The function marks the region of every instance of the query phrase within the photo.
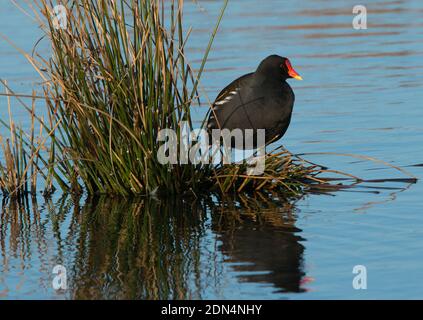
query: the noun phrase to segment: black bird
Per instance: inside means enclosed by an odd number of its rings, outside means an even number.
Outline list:
[[[290,123],[295,97],[294,92],[286,81],[289,78],[302,79],[294,69],[287,58],[276,55],[271,55],[262,61],[255,72],[247,74],[235,80],[221,91],[213,104],[209,117],[207,126],[210,136],[213,129],[230,129],[228,130],[241,129],[244,134],[246,129],[254,129],[254,147],[257,147],[256,140],[256,129],[265,129],[265,144],[273,142],[281,138],[287,130]]]

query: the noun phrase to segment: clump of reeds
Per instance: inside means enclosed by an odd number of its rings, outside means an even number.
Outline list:
[[[64,29],[59,26],[53,7],[56,3],[49,0],[37,0],[38,9],[42,14],[41,24],[51,44],[52,58],[29,59],[45,81],[44,92],[49,115],[49,124],[43,123],[49,133],[48,156],[42,158],[48,169],[47,177],[52,177],[66,191],[79,193],[85,190],[90,194],[138,195],[159,192],[178,194],[189,192],[194,194],[205,191],[231,192],[252,191],[275,191],[296,194],[311,182],[319,171],[319,167],[307,164],[283,149],[266,155],[266,169],[262,176],[245,175],[246,163],[220,166],[209,164],[176,164],[162,165],[157,158],[159,147],[158,136],[161,129],[174,129],[179,138],[182,134],[182,123],[188,123],[188,131],[193,129],[190,110],[198,97],[197,90],[201,74],[226,6],[227,0],[211,36],[199,71],[195,75],[188,62],[185,51],[189,33],[183,31],[183,0],[162,1],[158,0],[99,0],[63,1],[68,11]],[[30,141],[30,150],[35,149]]]
[[[157,140],[159,131],[163,129],[175,129],[180,135],[180,125],[184,120],[191,124],[190,108],[195,98],[199,75],[195,77],[186,60],[185,49],[187,37],[182,28],[183,1],[164,1],[148,0],[140,1],[84,0],[68,7],[67,29],[57,28],[51,1],[39,0],[40,9],[45,19],[45,30],[52,44],[52,58],[44,63],[43,68],[48,72],[41,72],[49,81],[45,88],[49,112],[57,129],[53,137],[56,150],[55,154],[60,174],[66,178],[69,189],[81,190],[84,186],[89,193],[127,194],[146,194],[161,189],[171,193],[179,193],[203,180],[204,171],[192,165],[161,165],[157,159],[159,145]]]

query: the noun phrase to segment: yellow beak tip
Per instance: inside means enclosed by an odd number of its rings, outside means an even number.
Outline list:
[[[298,76],[293,77],[297,80],[303,80],[303,78],[302,77],[298,75]]]

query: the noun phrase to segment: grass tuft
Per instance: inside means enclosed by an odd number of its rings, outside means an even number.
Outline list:
[[[45,147],[46,140],[41,138],[44,126],[40,125],[38,134],[36,137],[35,126],[35,99],[32,99],[32,106],[30,110],[31,123],[29,136],[23,130],[21,125],[16,125],[13,119],[11,108],[11,98],[9,88],[6,82],[2,82],[6,88],[7,101],[9,121],[7,122],[0,118],[0,123],[9,130],[9,137],[4,137],[0,133],[0,148],[3,154],[0,160],[0,191],[7,197],[20,199],[29,194],[35,195],[37,187],[37,179],[41,174],[46,180],[46,186],[49,185],[49,190],[44,190],[45,194],[53,191],[52,180],[47,178],[44,172],[40,168],[39,164],[40,154]]]
[[[43,26],[52,46],[52,58],[43,62],[43,74],[49,81],[44,88],[47,104],[52,122],[57,128],[52,137],[55,150],[54,156],[57,164],[56,176],[64,176],[66,190],[79,191],[83,189],[90,193],[129,195],[134,194],[147,194],[162,190],[168,193],[180,193],[191,188],[197,188],[198,181],[202,181],[209,168],[199,168],[194,165],[162,165],[157,161],[159,131],[163,129],[174,129],[180,137],[180,124],[186,121],[192,130],[190,108],[197,96],[196,90],[200,74],[195,76],[185,58],[185,47],[189,33],[185,34],[183,30],[183,1],[141,1],[83,0],[68,6],[67,29],[56,29],[51,1],[39,0],[38,4],[45,21]],[[207,52],[202,67],[205,63]]]

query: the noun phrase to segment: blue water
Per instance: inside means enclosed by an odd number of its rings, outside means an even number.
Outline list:
[[[7,204],[1,208],[0,239],[0,299],[142,298],[265,299],[363,299],[384,298],[423,299],[423,221],[422,184],[420,180],[415,184],[395,182],[369,183],[355,189],[327,194],[310,194],[292,203],[248,208],[228,208],[217,204],[186,208],[184,204],[126,203],[88,203],[66,199],[62,203],[57,193],[50,202],[40,199],[26,214]],[[305,81],[289,81],[297,96],[292,123],[281,143],[293,153],[325,153],[356,154],[381,159],[422,179],[423,159],[423,2],[419,0],[400,1],[366,1],[368,13],[368,30],[352,29],[352,9],[357,1],[292,1],[270,0],[230,0],[201,83],[201,93],[212,101],[220,89],[240,75],[253,71],[263,57],[275,53],[288,57]],[[185,3],[186,24],[193,27],[187,51],[188,59],[197,68],[223,1],[201,1]],[[30,93],[40,80],[27,61],[8,43],[0,37],[0,79],[6,79],[17,93]],[[404,178],[405,174],[383,164],[345,156],[322,154],[303,156],[309,160],[368,179]],[[7,0],[0,7],[0,32],[29,53],[42,33],[36,25]],[[52,288],[52,268],[62,263],[68,270],[68,290],[56,291]],[[355,290],[352,284],[356,264],[367,268],[367,290]],[[27,117],[16,101],[12,101],[14,117],[26,125]],[[194,111],[199,122],[207,111],[207,99],[203,99],[203,105]],[[0,117],[7,117],[6,99],[0,98]],[[40,52],[48,52],[46,43],[40,43]],[[128,219],[128,213],[141,221]]]

